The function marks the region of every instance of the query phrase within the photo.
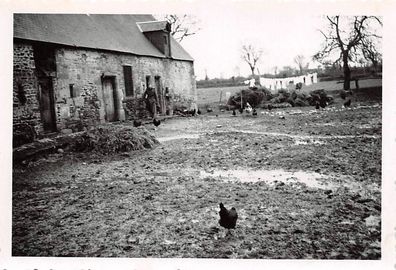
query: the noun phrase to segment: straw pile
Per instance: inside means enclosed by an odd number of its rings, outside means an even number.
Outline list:
[[[85,152],[92,151],[107,155],[120,152],[125,152],[137,150],[141,150],[147,148],[152,148],[159,143],[157,139],[143,127],[139,127],[139,128],[114,125],[107,125],[103,126],[99,126],[92,129],[81,134],[81,136],[77,137],[74,144],[74,151],[81,152]]]

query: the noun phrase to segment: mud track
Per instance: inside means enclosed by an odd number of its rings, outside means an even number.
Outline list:
[[[228,112],[213,116],[202,115],[198,117],[167,120],[155,130],[151,126],[147,126],[162,144],[154,149],[105,157],[90,153],[55,154],[24,167],[15,167],[13,173],[13,217],[12,246],[13,256],[152,257],[237,258],[258,258],[379,259],[381,238],[381,105],[371,104],[348,110],[336,107],[318,111],[308,108],[300,110],[292,109],[259,112],[257,117],[242,115],[233,116]],[[239,217],[236,229],[229,236],[218,224],[218,202],[237,209]]]

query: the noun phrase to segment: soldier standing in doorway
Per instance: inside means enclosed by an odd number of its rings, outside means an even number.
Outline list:
[[[157,105],[158,101],[156,93],[154,88],[149,86],[144,93],[143,97],[145,100],[147,109],[149,110],[154,119],[157,113]]]

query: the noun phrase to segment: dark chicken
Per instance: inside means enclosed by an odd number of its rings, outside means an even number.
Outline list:
[[[192,115],[190,116],[195,116],[197,112],[196,109],[192,109],[194,110],[183,110],[183,115],[185,116]]]
[[[134,119],[133,124],[134,127],[138,127],[142,125],[142,122],[139,120],[135,120]]]
[[[350,99],[344,103],[344,107],[347,108],[345,107],[350,107],[351,103],[351,99]]]
[[[322,99],[321,101],[320,99],[320,107],[325,108],[327,106],[327,102],[326,101]]]
[[[220,226],[221,226],[227,229],[233,229],[235,228],[238,216],[238,215],[235,208],[233,207],[229,210],[228,210],[224,207],[223,203],[220,203],[220,210],[219,212],[220,218],[219,222]]]
[[[161,121],[154,118],[153,121],[154,126],[158,127],[161,123]]]

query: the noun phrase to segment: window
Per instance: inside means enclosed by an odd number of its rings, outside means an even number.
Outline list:
[[[167,45],[168,43],[167,36],[164,36],[164,44]]]
[[[146,90],[148,87],[152,87],[151,82],[151,77],[152,76],[148,75],[146,77]]]
[[[126,96],[132,96],[134,95],[133,86],[132,71],[132,67],[130,66],[123,66],[124,79],[125,85],[125,92]]]
[[[17,92],[17,96],[21,104],[24,105],[26,104],[27,100],[24,89],[22,85],[23,84],[18,83],[17,87],[18,91]]]
[[[75,98],[76,96],[76,89],[74,88],[74,84],[69,84],[70,96],[70,98]]]

